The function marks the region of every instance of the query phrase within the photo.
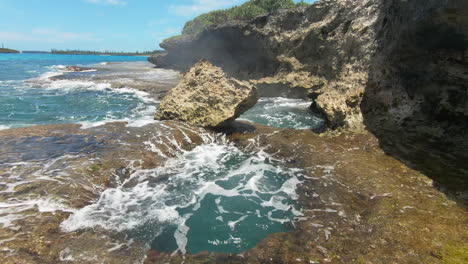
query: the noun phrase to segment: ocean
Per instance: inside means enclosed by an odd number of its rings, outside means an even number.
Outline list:
[[[117,184],[106,188],[93,182],[87,183],[89,173],[100,169],[105,160],[106,147],[94,137],[60,131],[42,138],[20,138],[1,143],[0,148],[12,151],[0,157],[0,186],[0,195],[7,197],[0,204],[0,221],[4,228],[16,228],[17,222],[29,216],[23,212],[36,209],[42,212],[67,212],[71,215],[60,224],[61,231],[71,233],[75,231],[98,232],[120,236],[129,244],[135,243],[162,252],[198,253],[204,251],[231,253],[240,253],[255,246],[270,234],[290,230],[302,215],[296,203],[298,186],[302,178],[301,170],[288,168],[279,160],[254,144],[245,150],[228,141],[223,135],[207,131],[198,134],[203,142],[191,149],[183,149],[174,137],[174,130],[180,131],[189,142],[183,127],[170,128],[163,122],[155,121],[153,117],[160,101],[160,92],[176,85],[181,76],[178,72],[155,68],[142,57],[38,54],[0,54],[0,129],[52,124],[81,124],[83,129],[90,128],[85,134],[101,133],[100,125],[116,121],[124,121],[128,130],[119,130],[108,135],[109,139],[117,136],[121,154],[126,147],[135,149],[132,154],[113,161],[125,160],[126,164],[123,168],[114,168],[111,177]],[[269,126],[299,129],[315,129],[324,125],[324,120],[309,110],[310,101],[276,97],[261,98],[256,106],[244,114],[240,119]],[[61,187],[68,190],[69,186],[79,186],[85,190],[92,190],[96,198],[79,208],[70,208],[69,196],[62,197]],[[136,156],[137,151],[148,151],[153,156],[166,160],[163,166],[147,169],[136,166],[142,160]],[[26,193],[10,196],[20,186],[52,186],[47,193]],[[126,171],[128,179],[120,182],[119,170]],[[84,67],[77,72],[68,69],[69,64]],[[74,248],[67,248],[60,254],[66,256]],[[170,154],[163,154],[165,149],[174,149]],[[124,135],[131,137],[129,142]],[[188,128],[193,132],[197,128]]]
[[[99,84],[85,80],[81,81],[72,80],[52,81],[49,78],[63,73],[66,65],[75,65],[90,66],[115,62],[145,62],[147,57],[115,56],[81,55],[29,54],[0,54],[0,129],[49,124],[72,123],[80,123],[84,125],[100,124],[104,121],[129,120],[135,120],[148,115],[155,110],[153,102],[143,94],[130,90],[119,90],[111,89],[109,85],[104,83]]]
[[[174,72],[165,70],[147,72],[143,69],[153,67],[146,61],[146,57],[126,56],[78,55],[39,54],[0,54],[0,129],[50,124],[79,123],[85,128],[115,121],[124,121],[137,125],[143,125],[151,122],[159,101],[145,92],[120,85],[118,89],[113,89],[111,84],[119,80],[126,80],[126,85],[139,75],[142,80],[154,84],[174,86],[177,82],[178,78]],[[277,97],[275,98],[262,98],[256,106],[244,114],[241,119],[269,126],[300,129],[318,129],[324,126],[324,120],[320,116],[312,114],[308,108],[310,102],[302,100]],[[68,72],[66,66],[74,65],[93,68],[98,68],[76,73]],[[53,78],[68,73],[67,78],[55,79]]]

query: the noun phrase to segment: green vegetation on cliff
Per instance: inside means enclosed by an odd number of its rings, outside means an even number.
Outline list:
[[[248,20],[265,13],[274,13],[281,9],[291,8],[295,7],[309,5],[303,1],[296,3],[292,0],[251,0],[243,4],[227,9],[221,10],[217,10],[201,15],[186,23],[183,29],[182,34],[186,35],[199,33],[200,32],[209,26],[213,25],[227,23],[225,22],[236,20]]]
[[[4,48],[0,48],[0,53],[20,53],[19,51],[11,49]]]

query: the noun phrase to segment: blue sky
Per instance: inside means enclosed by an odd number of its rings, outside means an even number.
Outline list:
[[[185,22],[202,13],[217,9],[230,7],[244,2],[247,0],[175,0],[171,1],[163,0],[0,0],[0,43],[4,43],[6,47],[22,50],[50,50],[51,48],[64,49],[106,50],[121,51],[152,50],[158,48],[158,44],[165,38],[179,34]],[[310,0],[306,2],[314,2]]]

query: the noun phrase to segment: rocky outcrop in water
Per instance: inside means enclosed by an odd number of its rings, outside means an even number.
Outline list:
[[[163,120],[175,120],[184,121],[193,125],[197,125],[205,127],[212,127],[221,126],[230,122],[255,105],[258,99],[258,95],[255,87],[247,83],[226,76],[222,69],[213,65],[207,61],[202,60],[191,68],[185,75],[183,79],[178,86],[170,90],[169,94],[162,101],[156,115],[156,119]]]
[[[92,68],[79,66],[68,66],[61,70],[61,74],[52,76],[46,79],[37,78],[28,80],[29,83],[46,87],[50,85],[50,81],[74,81],[99,83],[105,86],[110,84],[110,88],[119,89],[124,88],[129,88],[145,92],[153,99],[160,100],[169,90],[177,85],[182,76],[179,72],[171,70],[157,68],[153,68],[151,63],[146,62],[114,62],[95,65]]]
[[[95,70],[94,68],[78,66],[70,65],[72,66],[67,66],[65,67],[65,71],[74,72],[79,72]]]

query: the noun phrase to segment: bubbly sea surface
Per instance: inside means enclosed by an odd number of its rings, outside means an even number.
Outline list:
[[[72,215],[61,224],[63,231],[92,230],[105,229],[112,232],[122,233],[133,241],[143,241],[149,248],[167,252],[196,253],[207,250],[215,252],[240,253],[253,247],[271,233],[287,231],[302,214],[295,204],[297,187],[301,181],[301,171],[283,166],[281,162],[257,147],[252,147],[249,151],[241,150],[220,135],[206,134],[202,144],[189,151],[180,149],[169,158],[164,166],[148,170],[136,169],[127,181],[133,182],[132,187],[125,183],[115,188],[104,189],[99,199],[81,209],[71,209]],[[140,126],[154,122],[153,117],[159,103],[146,93],[128,88],[112,89],[110,83],[94,82],[90,78],[77,79],[49,79],[63,73],[68,65],[91,66],[117,62],[126,63],[124,68],[131,68],[132,63],[142,63],[146,61],[144,57],[34,54],[0,54],[0,129],[48,124],[79,123],[87,127],[94,126],[113,121],[127,121],[129,125]],[[315,129],[323,125],[324,121],[309,111],[310,101],[278,98],[261,98],[258,104],[240,118],[270,126],[300,129]],[[42,178],[49,173],[46,169],[57,159],[56,155],[22,163],[27,168],[33,162],[44,165],[44,169],[23,175],[15,175],[13,183],[6,180],[0,184],[17,186],[24,183],[16,180],[27,177],[29,182]],[[5,205],[6,211],[0,208],[0,221],[14,227],[12,219],[16,219],[16,200]],[[153,145],[163,140],[177,144],[173,139],[155,138],[155,142],[149,142],[141,148],[150,148],[157,156],[162,152]],[[34,201],[25,200],[18,204],[35,204]],[[47,196],[40,201],[49,201]],[[98,74],[90,70],[89,75]],[[54,210],[63,210],[56,206]]]
[[[151,98],[146,93],[130,89],[112,89],[109,83],[96,83],[86,78],[70,80],[65,79],[55,80],[49,79],[64,73],[66,65],[74,65],[92,67],[96,65],[119,62],[130,62],[120,68],[132,67],[131,62],[145,62],[147,57],[123,56],[77,55],[37,54],[0,54],[0,129],[49,124],[72,123],[79,123],[86,127],[100,125],[106,122],[121,121],[143,125],[151,121],[159,102]],[[244,114],[241,119],[250,121],[264,125],[287,128],[304,129],[318,129],[324,126],[324,119],[308,110],[311,102],[303,100],[274,97],[272,98],[261,98],[256,106]],[[86,75],[100,74],[90,71]],[[160,78],[165,78],[163,73]]]
[[[66,65],[79,65],[88,66],[101,63],[135,61],[146,61],[146,57],[116,56],[70,55],[40,54],[0,54],[0,129],[37,125],[67,123],[98,124],[103,121],[124,120],[128,121],[138,119],[148,115],[155,110],[154,102],[142,93],[124,89],[117,90],[111,89],[109,84],[102,83],[98,84],[88,81],[73,81],[69,80],[51,81],[49,78],[62,73]]]
[[[241,150],[220,135],[213,136],[206,133],[204,143],[188,151],[179,151],[176,156],[168,159],[164,166],[148,170],[137,169],[120,187],[106,189],[96,202],[74,212],[61,226],[66,231],[74,231],[90,229],[97,230],[101,229],[122,234],[135,241],[139,241],[159,252],[175,252],[195,254],[204,251],[231,253],[240,253],[253,247],[271,233],[290,231],[294,222],[303,216],[295,202],[298,197],[296,190],[302,179],[301,170],[283,167],[281,162],[259,148],[246,151]],[[129,182],[133,182],[132,186],[128,188]]]

